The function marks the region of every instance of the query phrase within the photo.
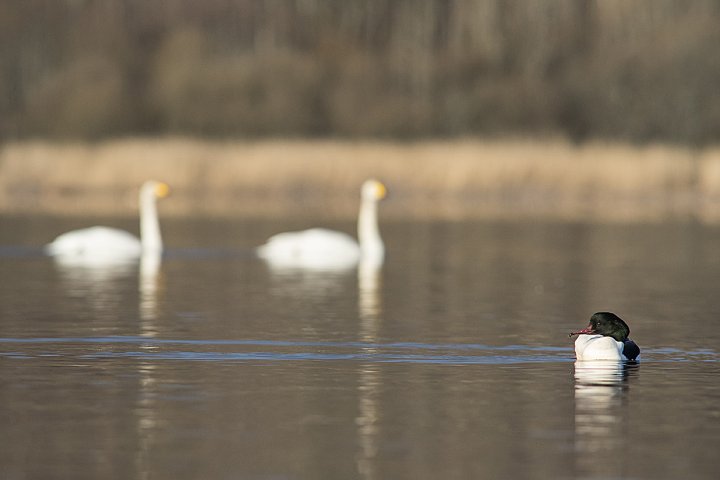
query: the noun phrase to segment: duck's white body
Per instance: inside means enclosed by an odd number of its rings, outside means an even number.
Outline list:
[[[585,361],[592,360],[609,360],[622,361],[627,359],[623,354],[624,344],[609,336],[584,334],[580,334],[575,342],[575,349],[577,360]]]
[[[140,191],[140,215],[141,223],[140,227],[141,237],[139,238],[125,231],[108,227],[97,226],[68,232],[59,236],[52,242],[45,247],[45,251],[65,264],[86,265],[101,265],[126,262],[138,259],[145,253],[161,253],[163,247],[157,212],[156,199],[163,197],[169,192],[166,184],[150,181],[144,183]]]
[[[344,233],[321,228],[315,228],[302,231],[281,233],[273,236],[263,245],[257,249],[258,255],[274,267],[283,268],[324,269],[339,269],[352,268],[360,261],[378,264],[382,264],[384,257],[384,245],[380,236],[377,217],[377,202],[385,196],[385,188],[379,181],[369,180],[363,184],[358,222],[358,241]]]

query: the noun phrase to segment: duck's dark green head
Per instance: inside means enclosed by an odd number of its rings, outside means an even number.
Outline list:
[[[571,333],[570,335],[583,334],[589,334],[609,336],[622,343],[628,339],[630,332],[628,325],[619,317],[613,313],[609,312],[598,312],[592,315],[588,327],[580,331]]]

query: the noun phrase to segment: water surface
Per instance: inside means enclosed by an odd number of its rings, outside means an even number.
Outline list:
[[[0,440],[1,478],[303,479],[626,478],[717,478],[720,439],[720,335],[716,318],[720,308],[720,229],[692,223],[632,225],[496,222],[383,222],[388,254],[384,268],[334,272],[272,271],[251,250],[272,233],[313,224],[312,218],[282,221],[163,220],[167,251],[157,271],[132,264],[111,269],[68,268],[43,256],[40,246],[65,230],[90,224],[91,219],[0,218]],[[576,364],[568,331],[582,327],[596,310],[613,310],[627,320],[643,352],[639,366]],[[136,231],[134,220],[105,219],[103,223]],[[352,222],[328,225],[352,233]]]

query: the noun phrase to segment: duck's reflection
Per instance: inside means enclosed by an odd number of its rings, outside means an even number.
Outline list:
[[[602,474],[620,474],[625,471],[625,465],[613,463],[614,458],[619,462],[626,456],[621,454],[625,447],[625,432],[627,416],[626,403],[630,380],[637,372],[637,364],[614,361],[575,361],[575,448],[580,471]]]
[[[358,415],[356,419],[358,430],[358,441],[359,449],[356,460],[358,474],[365,479],[373,479],[378,478],[376,466],[376,460],[378,449],[379,396],[381,384],[381,371],[378,363],[370,361],[361,363],[359,372],[358,391]],[[360,338],[364,344],[363,353],[370,356],[376,353],[379,329],[382,317],[381,290],[381,266],[376,263],[367,262],[358,266],[358,310],[360,322]]]

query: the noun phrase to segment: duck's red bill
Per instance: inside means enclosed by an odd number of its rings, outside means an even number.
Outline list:
[[[588,327],[576,332],[572,332],[568,335],[571,337],[575,335],[586,334],[592,334],[596,333],[593,330],[592,325],[588,325]]]

